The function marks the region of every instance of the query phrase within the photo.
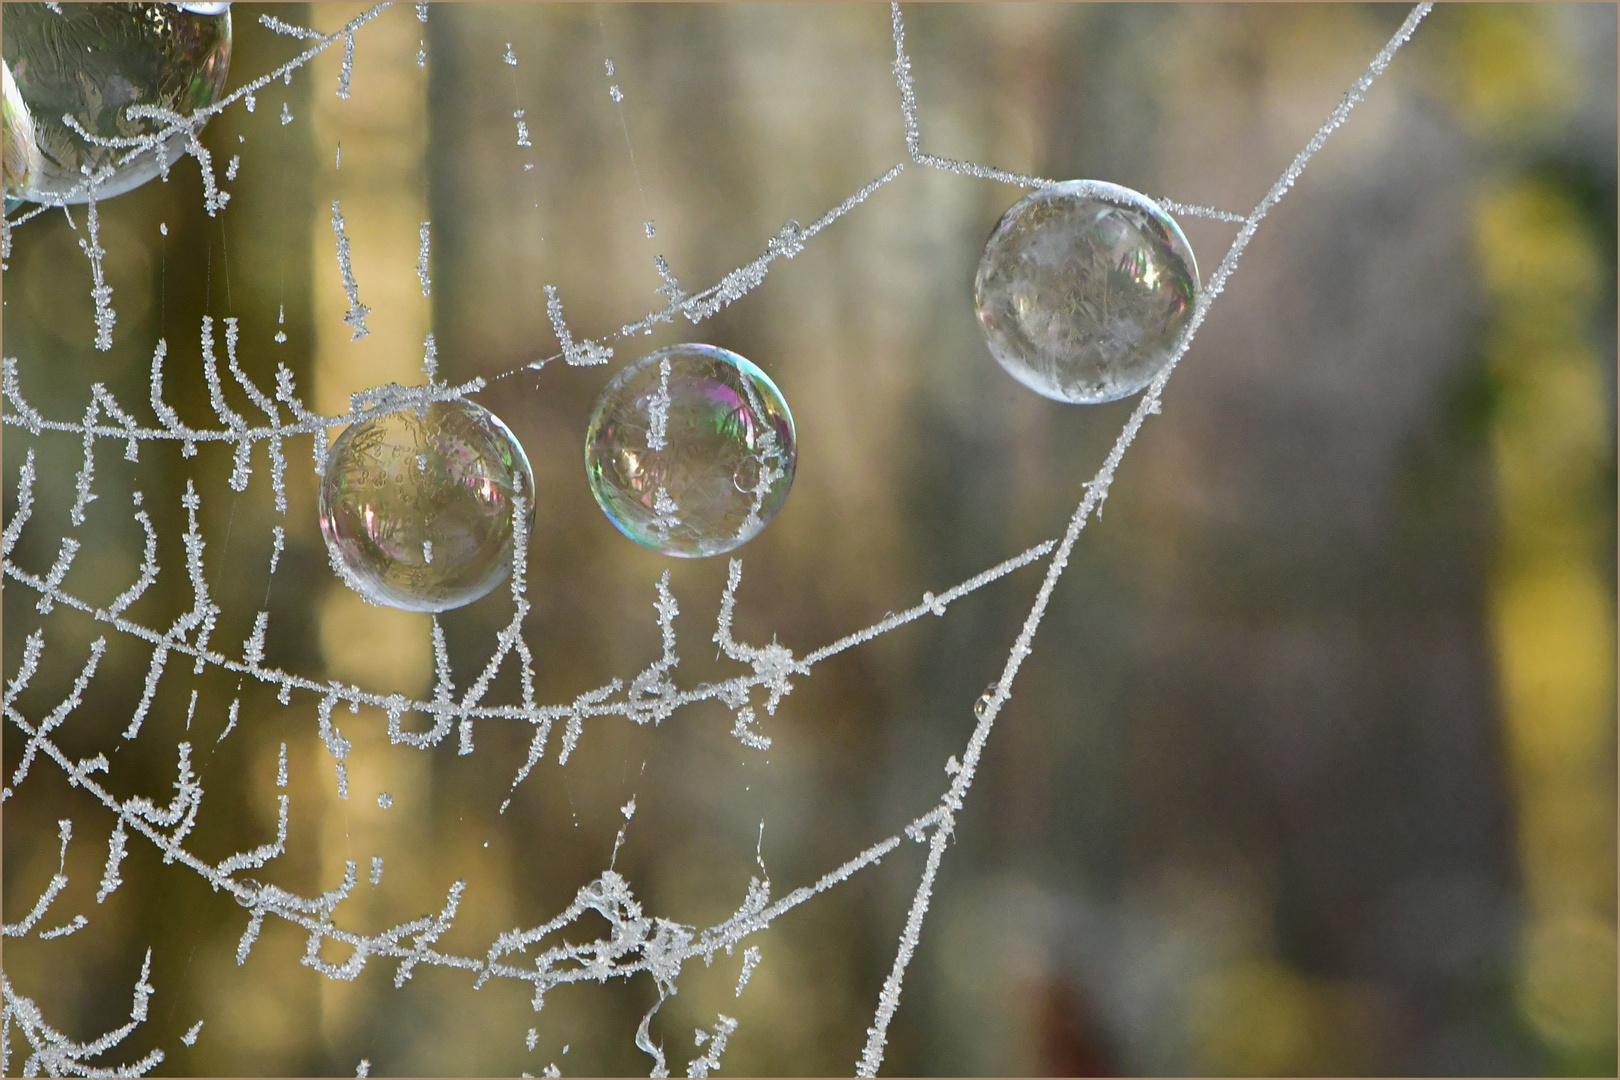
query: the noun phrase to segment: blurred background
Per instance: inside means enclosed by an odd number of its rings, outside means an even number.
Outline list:
[[[1261,229],[1080,542],[995,730],[944,865],[883,1065],[888,1074],[1592,1074],[1616,1070],[1615,668],[1616,12],[1612,4],[1441,5]],[[213,426],[196,343],[202,315],[240,319],[242,366],[265,387],[284,363],[311,405],[330,415],[371,384],[418,381],[429,330],[444,379],[491,378],[558,351],[541,289],[556,285],[573,335],[600,339],[662,304],[656,254],[692,293],[754,257],[789,218],[807,224],[905,156],[887,7],[874,5],[461,5],[395,6],[357,34],[351,97],[338,98],[339,47],[208,124],[215,164],[242,156],[227,210],[207,217],[195,163],[99,208],[117,324],[112,352],[95,352],[89,265],[60,212],[18,227],[5,266],[4,348],[33,407],[77,421],[99,381],[143,420],[153,347],[168,340],[167,398],[193,426]],[[704,927],[737,909],[759,852],[778,896],[809,882],[934,805],[1043,573],[1028,567],[950,608],[821,664],[763,724],[770,751],[743,748],[719,705],[687,708],[656,728],[593,722],[565,768],[550,754],[497,815],[531,737],[527,725],[479,724],[474,755],[388,746],[382,713],[337,717],[353,747],[346,801],[316,731],[316,704],[170,661],[138,740],[124,741],[150,650],[119,635],[59,739],[69,754],[113,756],[112,790],[168,802],[178,740],[191,738],[206,798],[190,847],[214,860],[274,836],[277,747],[288,744],[293,806],[287,854],[256,875],[307,895],[335,887],[349,859],[387,869],[338,910],[338,924],[367,932],[439,909],[452,880],[469,883],[445,951],[482,955],[498,932],[545,922],[606,867],[628,798],[640,807],[616,863],[650,913]],[[798,422],[799,471],[786,509],[742,555],[737,635],[806,652],[1060,533],[1134,403],[1079,408],[1035,397],[990,360],[969,299],[979,246],[1020,190],[912,166],[713,320],[620,344],[610,366],[520,373],[477,395],[520,436],[535,470],[539,511],[528,559],[539,700],[562,704],[657,657],[654,582],[671,571],[684,686],[737,673],[707,652],[726,565],[658,557],[618,535],[588,494],[580,447],[593,400],[620,364],[675,340],[703,340],[741,352],[772,374]],[[375,1074],[644,1073],[634,1027],[657,997],[648,980],[559,988],[535,1014],[525,985],[423,967],[399,990],[384,962],[341,984],[301,966],[303,935],[272,920],[244,967],[234,959],[246,912],[133,837],[120,891],[95,903],[113,817],[41,761],[5,808],[4,917],[20,920],[56,871],[58,819],[74,820],[67,887],[46,921],[90,917],[73,937],[8,942],[5,973],[66,1034],[85,1039],[122,1024],[144,952],[153,949],[151,1017],[111,1058],[164,1048],[163,1074]],[[1401,5],[991,5],[905,6],[925,150],[1047,177],[1108,179],[1168,199],[1248,212],[1405,17]],[[427,617],[366,606],[333,578],[318,531],[308,437],[289,447],[289,515],[275,514],[261,451],[249,490],[230,491],[228,451],[101,445],[84,547],[63,588],[103,605],[134,580],[143,542],[129,500],[139,490],[159,532],[160,583],[128,615],[162,629],[187,608],[180,497],[193,481],[225,651],[269,609],[268,664],[420,698],[432,685]],[[722,1074],[847,1074],[857,1058],[925,853],[909,844],[760,935],[761,963],[737,998],[738,956],[692,966],[651,1027],[678,1075],[719,1012],[739,1019]],[[28,633],[45,629],[45,666],[15,707],[36,720],[61,701],[103,625],[6,584],[3,670],[14,677]],[[17,466],[33,447],[42,475],[14,562],[43,575],[68,527],[79,441],[5,426],[5,515],[17,511]],[[511,612],[503,590],[443,618],[458,687],[471,682]],[[236,3],[232,88],[298,52]],[[340,199],[371,337],[352,343],[329,220]],[[1206,277],[1237,228],[1182,217]],[[283,20],[333,32],[362,6],[276,5]],[[416,278],[421,222],[431,221],[431,297]],[[271,528],[280,524],[288,546],[270,577]],[[8,776],[25,740],[5,727]],[[488,700],[518,700],[510,670]]]

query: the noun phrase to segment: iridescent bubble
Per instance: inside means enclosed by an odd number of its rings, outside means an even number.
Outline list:
[[[335,568],[350,587],[371,602],[416,611],[437,612],[459,607],[483,597],[508,577],[513,560],[514,496],[527,499],[526,524],[533,521],[533,476],[522,446],[499,418],[471,402],[452,400],[356,423],[342,433],[329,451],[320,496],[320,524]]]
[[[42,166],[25,197],[35,201],[86,202],[84,166],[94,173],[113,165],[113,175],[97,187],[97,198],[111,198],[157,177],[162,169],[155,149],[142,152],[123,164],[117,163],[130,149],[92,145],[61,121],[67,113],[88,133],[101,138],[136,138],[162,129],[160,121],[127,117],[129,105],[153,106],[184,115],[217,102],[224,88],[231,51],[231,25],[228,4],[105,3],[56,5],[7,3],[2,31],[4,58],[34,122]],[[165,156],[172,165],[183,153],[189,140],[178,133],[164,142]]]
[[[1176,222],[1152,200],[1133,190],[1105,182],[1076,180],[1036,190],[1015,203],[998,222],[985,245],[974,283],[976,311],[992,355],[1016,379],[1044,396],[1064,402],[1103,403],[1141,391],[1167,363],[1191,316],[1199,285],[1195,256]]]
[[[772,380],[752,362],[721,347],[684,343],[656,351],[619,372],[600,396],[588,427],[585,450],[588,479],[596,499],[613,524],[634,541],[674,557],[702,557],[728,552],[756,536],[784,505],[792,482],[796,463],[795,431],[789,408]]]

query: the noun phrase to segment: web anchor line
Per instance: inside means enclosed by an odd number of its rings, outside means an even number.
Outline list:
[[[856,1068],[857,1077],[874,1077],[882,1063],[889,1027],[900,1000],[905,973],[916,948],[938,870],[985,745],[1021,665],[1030,652],[1034,637],[1079,535],[1094,509],[1099,511],[1118,466],[1148,416],[1159,414],[1162,390],[1189,347],[1213,303],[1221,293],[1262,220],[1296,182],[1310,160],[1348,116],[1430,10],[1433,4],[1419,3],[1326,120],[1248,216],[1207,285],[1198,296],[1191,319],[1167,365],[1150,383],[1097,474],[1085,486],[1086,492],[1069,523],[988,702],[977,721],[958,768],[938,810],[923,874],[914,894],[890,973],[879,995],[875,1016]],[[896,53],[895,70],[900,91],[908,148],[916,159],[921,154],[909,60],[905,54],[899,2],[892,5]]]

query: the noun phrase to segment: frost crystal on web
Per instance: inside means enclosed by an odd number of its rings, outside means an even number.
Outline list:
[[[1041,541],[951,587],[924,592],[912,605],[801,654],[774,639],[758,645],[738,638],[734,625],[743,564],[731,559],[711,641],[732,672],[711,682],[681,681],[676,619],[680,613],[667,570],[656,583],[652,605],[661,645],[656,656],[635,664],[600,686],[546,703],[536,696],[537,651],[524,628],[530,610],[527,555],[534,481],[525,469],[511,485],[506,532],[495,545],[509,561],[496,580],[478,579],[485,592],[504,583],[512,605],[511,619],[496,629],[488,653],[454,679],[449,645],[436,617],[422,624],[433,656],[433,687],[424,701],[274,667],[283,640],[293,632],[269,598],[243,611],[241,623],[224,620],[218,591],[222,565],[232,574],[225,543],[205,542],[201,515],[204,500],[188,474],[183,495],[175,488],[147,486],[154,500],[107,498],[106,472],[116,463],[94,455],[98,443],[110,443],[128,463],[139,463],[142,448],[173,448],[187,462],[206,450],[230,451],[229,486],[234,494],[248,490],[255,478],[272,493],[277,516],[289,514],[287,443],[298,440],[294,461],[307,461],[317,481],[338,482],[327,441],[329,428],[354,430],[391,419],[407,424],[425,417],[477,408],[467,397],[485,388],[485,379],[440,383],[435,335],[424,337],[423,386],[380,385],[354,393],[348,411],[325,416],[314,413],[287,366],[278,369],[273,386],[257,384],[236,360],[241,331],[260,333],[264,328],[223,316],[223,364],[213,315],[202,316],[194,360],[188,344],[175,346],[206,387],[208,406],[186,420],[165,395],[165,364],[172,364],[167,340],[159,340],[151,355],[148,401],[132,407],[101,383],[63,414],[48,416],[54,405],[33,405],[15,358],[3,360],[4,421],[38,443],[47,460],[64,459],[60,472],[45,472],[32,444],[17,471],[16,506],[0,538],[0,566],[10,588],[27,597],[40,618],[68,609],[104,626],[92,640],[48,633],[43,625],[21,636],[21,655],[8,658],[2,712],[22,744],[0,801],[10,801],[39,772],[56,772],[100,809],[95,822],[79,816],[80,844],[91,843],[102,872],[94,897],[99,905],[118,893],[132,845],[159,854],[165,872],[191,873],[244,909],[235,960],[245,965],[268,922],[295,927],[305,936],[304,964],[329,980],[354,980],[374,961],[390,970],[395,987],[403,986],[421,965],[454,969],[478,988],[495,978],[530,984],[532,1008],[540,1009],[548,992],[561,985],[645,978],[658,998],[628,1037],[647,1055],[654,1076],[668,1074],[664,1041],[654,1036],[652,1024],[661,1004],[676,993],[685,965],[742,952],[734,993],[740,998],[762,961],[756,936],[787,913],[879,862],[907,840],[926,845],[927,855],[856,1068],[861,1075],[874,1075],[882,1064],[888,1034],[932,897],[933,887],[1000,711],[1004,709],[1082,528],[1100,511],[1123,456],[1148,418],[1160,414],[1161,393],[1267,214],[1288,193],[1314,155],[1351,112],[1430,9],[1425,3],[1414,10],[1255,208],[1243,214],[1156,198],[1167,211],[1237,224],[1237,235],[1193,303],[1184,326],[1081,497],[1061,535]],[[273,773],[274,791],[255,796],[277,812],[273,838],[267,818],[256,835],[217,849],[194,838],[205,794],[202,782],[213,756],[236,751],[256,722],[241,685],[272,687],[283,706],[296,698],[313,705],[315,716],[303,735],[329,765],[318,766],[325,798],[348,799],[352,781],[357,797],[343,811],[376,815],[367,804],[390,810],[394,796],[378,789],[376,773],[361,766],[365,739],[346,737],[336,718],[340,705],[359,715],[350,725],[385,721],[390,745],[428,751],[454,736],[457,754],[472,754],[479,728],[527,724],[528,758],[500,775],[511,778],[508,799],[552,750],[560,767],[607,724],[660,725],[690,705],[718,701],[731,733],[748,751],[761,754],[776,744],[767,730],[784,699],[824,661],[925,616],[945,617],[956,602],[1026,566],[1045,562],[1044,576],[999,674],[972,709],[975,723],[966,744],[944,762],[944,788],[935,804],[815,880],[776,897],[769,877],[752,877],[727,904],[731,913],[703,927],[647,911],[630,879],[616,869],[618,853],[638,814],[633,791],[620,810],[624,821],[605,867],[553,915],[469,944],[446,943],[468,889],[465,881],[441,882],[429,912],[391,925],[364,922],[343,909],[361,883],[360,850],[344,860],[342,876],[306,893],[260,879],[288,850],[292,800],[289,744],[281,741]],[[794,220],[763,230],[751,250],[760,253],[694,293],[681,286],[663,255],[654,258],[662,306],[640,315],[627,314],[619,330],[596,340],[576,340],[566,322],[557,287],[545,285],[546,313],[561,352],[500,375],[538,369],[557,357],[574,367],[604,365],[616,355],[609,341],[644,336],[660,325],[701,324],[756,290],[779,259],[794,259],[814,244],[821,233],[913,165],[1039,189],[1051,182],[925,153],[900,7],[892,6],[893,66],[906,154],[903,159],[815,219],[816,206],[797,210],[810,225]],[[207,215],[227,210],[231,195],[218,186],[208,153],[196,135],[203,122],[238,101],[254,112],[257,93],[279,77],[285,84],[314,57],[342,43],[337,97],[350,96],[357,42],[384,7],[377,6],[329,35],[262,15],[261,26],[309,46],[292,59],[186,116],[153,107],[131,117],[151,121],[151,132],[137,137],[89,139],[119,161],[150,153],[166,175],[182,156],[197,161]],[[731,389],[724,416],[740,425],[728,432],[736,450],[704,494],[725,494],[733,513],[715,535],[726,542],[764,526],[793,476],[792,425],[773,424],[773,403],[763,384],[745,379]],[[76,1042],[50,1025],[36,1004],[2,975],[5,1065],[9,1065],[12,1032],[26,1045],[25,1075],[141,1075],[164,1061],[161,1049],[130,1063],[110,1065],[98,1061],[146,1020],[152,955],[149,951],[135,987],[129,1023],[88,1042]],[[25,889],[38,899],[17,922],[4,924],[5,937],[50,942],[73,935],[91,922],[83,912],[62,912],[90,881],[70,887],[67,858],[75,822],[63,817],[58,824],[56,874]],[[646,392],[635,397],[636,435],[607,449],[651,455],[666,451],[685,436],[681,379],[667,355],[647,369]],[[91,727],[87,694],[108,652],[109,638],[140,651],[129,714],[108,725],[110,748],[81,759],[68,751]],[[228,708],[198,707],[195,692],[186,722],[198,728],[182,741],[153,743],[165,733],[147,728],[163,683],[183,679],[189,662],[191,675],[240,681]],[[89,262],[97,349],[110,349],[116,320],[96,199],[106,177],[86,172],[75,183],[87,204],[80,247]],[[82,595],[73,568],[107,515],[117,512],[141,554],[106,594]],[[710,511],[662,473],[637,488],[646,531],[663,545]],[[162,747],[168,773],[161,795],[129,793],[135,774],[126,765],[114,783],[114,747],[134,739]],[[344,217],[334,198],[331,225],[353,341],[367,336],[368,307],[361,302]],[[687,1063],[687,1076],[707,1076],[719,1069],[730,1038],[747,1039],[747,1025],[720,1013],[711,1027],[694,1031],[694,1046],[701,1052]],[[447,534],[413,535],[397,554],[416,571],[442,573],[457,565],[455,542]],[[26,695],[46,659],[77,676],[49,702]],[[401,481],[416,482],[440,466],[427,449],[413,447],[390,464]],[[63,476],[64,499],[54,505],[66,524],[42,519],[34,491],[42,476]],[[149,507],[161,503],[184,514],[184,531],[162,546]],[[287,528],[277,523],[270,531],[271,557],[254,572],[274,576],[288,548]],[[416,271],[424,298],[430,295],[430,224],[421,223]],[[179,600],[159,622],[140,604],[162,577],[160,593]],[[184,571],[160,570],[158,555],[170,545],[184,556]],[[337,578],[364,590],[357,570],[334,555]],[[514,109],[518,146],[530,145],[525,109]],[[382,889],[383,857],[370,855],[368,881]],[[235,514],[228,497],[209,496],[210,514]],[[196,1044],[205,1023],[199,1019],[179,1037],[186,1047]],[[227,182],[236,180],[242,159],[234,154],[223,172]],[[402,816],[414,810],[407,788],[397,787]],[[276,342],[286,343],[284,304],[278,308]],[[624,95],[618,82],[609,85],[609,99],[622,108]],[[6,221],[5,252],[10,252],[11,231],[27,214]],[[537,1030],[529,1028],[523,1042],[531,1053],[538,1047]],[[31,533],[29,555],[16,554],[25,529]],[[514,46],[506,42],[502,62],[516,67]],[[294,119],[285,100],[280,109],[281,126]],[[258,765],[266,785],[272,776],[267,759]],[[372,1063],[362,1057],[355,1072],[364,1077]],[[415,17],[426,23],[427,4],[417,4]],[[647,239],[656,234],[649,216],[642,226]],[[606,78],[615,78],[614,63],[606,60]],[[554,725],[561,731],[557,745],[549,741]],[[101,836],[106,835],[106,860],[100,859]],[[410,877],[396,868],[389,881]],[[744,413],[761,423],[741,425]],[[295,564],[282,574],[306,572]],[[415,55],[425,63],[425,44]],[[58,401],[35,393],[35,401]]]

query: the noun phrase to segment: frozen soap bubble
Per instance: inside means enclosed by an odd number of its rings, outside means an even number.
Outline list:
[[[437,612],[459,607],[483,597],[509,576],[513,560],[514,496],[527,499],[526,524],[533,521],[533,476],[522,446],[499,418],[474,403],[453,400],[359,422],[346,429],[329,450],[320,496],[320,525],[335,567],[349,586],[370,602],[416,611]]]
[[[162,172],[156,150],[146,150],[119,165],[131,148],[91,144],[61,121],[67,113],[89,134],[103,138],[139,138],[162,129],[161,121],[127,117],[128,106],[151,106],[186,115],[217,102],[224,88],[231,50],[231,25],[228,4],[107,3],[58,5],[6,3],[3,27],[3,56],[34,122],[42,166],[25,197],[37,202],[83,202],[88,199],[82,167],[96,174],[111,165],[114,173],[97,187],[96,198],[110,198],[148,182]],[[179,160],[189,142],[182,132],[163,144],[169,163]]]
[[[588,478],[595,497],[613,524],[634,541],[674,557],[704,557],[728,552],[756,536],[782,507],[790,490],[796,463],[795,431],[789,408],[772,380],[752,362],[723,348],[700,344],[683,344],[657,350],[619,372],[602,392],[588,426],[585,451]]]
[[[976,311],[992,355],[1016,379],[1049,399],[1075,403],[1103,403],[1126,397],[1144,388],[1167,363],[1192,314],[1199,283],[1194,253],[1176,222],[1148,197],[1127,188],[1104,182],[1077,179],[1031,192],[1012,206],[993,229],[981,256],[974,285]]]

